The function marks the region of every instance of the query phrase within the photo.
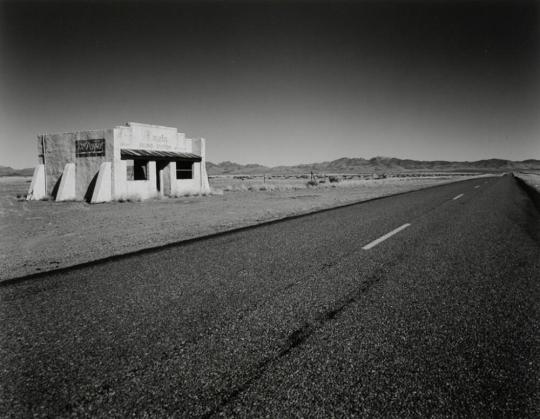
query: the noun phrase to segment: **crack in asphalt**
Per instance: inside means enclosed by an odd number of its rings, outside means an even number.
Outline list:
[[[239,397],[264,375],[271,365],[288,355],[292,351],[301,346],[315,333],[337,317],[345,310],[353,304],[357,303],[375,284],[381,281],[384,277],[383,269],[388,268],[389,264],[385,261],[371,274],[362,283],[355,291],[342,298],[340,303],[336,304],[333,308],[322,312],[315,316],[312,321],[304,321],[303,325],[289,334],[286,340],[286,344],[273,356],[267,358],[259,363],[256,368],[256,372],[247,380],[239,385],[221,400],[218,405],[202,416],[204,418],[209,418],[215,416],[228,405]],[[329,270],[360,251],[361,246],[343,254],[337,260],[323,263],[322,266],[318,272]],[[446,204],[452,204],[452,198],[443,200],[410,220],[418,220],[430,214]],[[313,271],[298,280],[288,284],[282,290],[282,292],[302,282],[306,279],[314,275]],[[393,259],[391,265],[395,265],[403,260],[404,254],[403,252]]]
[[[351,305],[358,302],[370,289],[384,277],[383,269],[388,268],[388,263],[383,263],[365,280],[361,284],[356,290],[341,299],[341,302],[337,304],[332,308],[316,315],[312,321],[305,321],[302,326],[298,328],[289,334],[286,340],[286,344],[274,355],[260,362],[256,368],[256,372],[247,380],[238,386],[222,399],[218,405],[202,416],[204,418],[210,418],[217,414],[251,387],[253,383],[260,379],[273,363],[278,361],[286,356],[295,349],[303,345],[312,335],[332,321]],[[403,253],[394,259],[392,265],[399,263],[403,260]]]
[[[288,283],[280,290],[275,292],[273,299],[275,299],[278,294],[280,295],[292,288],[303,283],[308,279],[319,273],[326,271],[340,264],[341,262],[358,253],[362,250],[362,245],[359,245],[351,250],[343,253],[339,256],[330,261],[324,262],[319,266],[312,269],[298,279]],[[416,221],[430,214],[441,207],[446,204],[450,204],[451,200],[446,199],[427,209],[417,216],[412,218],[411,221]],[[269,301],[265,301],[255,305],[254,310],[263,304]]]
[[[340,302],[330,309],[317,314],[312,321],[304,321],[303,325],[289,334],[286,340],[286,344],[273,356],[266,358],[257,365],[255,373],[248,379],[235,388],[218,403],[219,404],[201,417],[205,418],[210,418],[217,414],[251,387],[254,383],[260,379],[272,364],[287,356],[290,352],[304,344],[307,340],[311,336],[328,323],[332,321],[351,305],[356,303],[377,283],[384,277],[383,269],[389,267],[388,263],[382,262],[355,291],[342,298]],[[336,260],[329,262],[324,262],[318,272],[327,271],[331,268],[336,266],[353,255],[361,251],[361,245],[359,247],[343,254]],[[452,199],[446,199],[441,202],[424,211],[420,214],[412,218],[412,220],[418,220],[433,212],[446,204],[450,204]],[[313,276],[314,272],[312,271],[298,280],[290,283],[281,290],[283,292]],[[399,263],[403,260],[403,252],[392,260],[392,265]]]

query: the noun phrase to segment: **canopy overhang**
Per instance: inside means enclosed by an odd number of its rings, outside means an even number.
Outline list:
[[[202,161],[201,156],[191,153],[154,150],[130,149],[121,149],[121,159],[129,159],[165,161],[183,161],[198,162]]]

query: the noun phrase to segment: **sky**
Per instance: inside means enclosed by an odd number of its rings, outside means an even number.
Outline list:
[[[204,1],[192,2],[118,1],[32,2],[0,0],[0,164],[18,168],[35,166],[37,159],[37,134],[113,127],[131,121],[177,127],[191,137],[207,138],[207,160],[265,164],[270,166],[327,161],[343,157],[388,156],[423,160],[540,159],[540,7],[537,2],[501,1],[291,1]]]

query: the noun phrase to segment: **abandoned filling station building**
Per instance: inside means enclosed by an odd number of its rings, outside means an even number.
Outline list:
[[[190,193],[205,193],[210,191],[205,164],[205,139],[189,139],[175,128],[130,122],[123,126],[107,129],[55,134],[38,135],[38,165],[36,166],[28,194],[28,199],[41,199],[50,197],[58,201],[73,200],[84,200],[94,203],[133,198],[142,199],[163,196],[174,196]]]

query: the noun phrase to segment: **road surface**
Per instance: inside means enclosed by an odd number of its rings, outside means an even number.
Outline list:
[[[0,286],[0,415],[9,417],[48,416],[98,416],[102,417],[151,416],[261,416],[278,417],[301,416],[500,416],[539,417],[540,409],[540,213],[511,175],[465,181],[367,202],[90,266]]]

